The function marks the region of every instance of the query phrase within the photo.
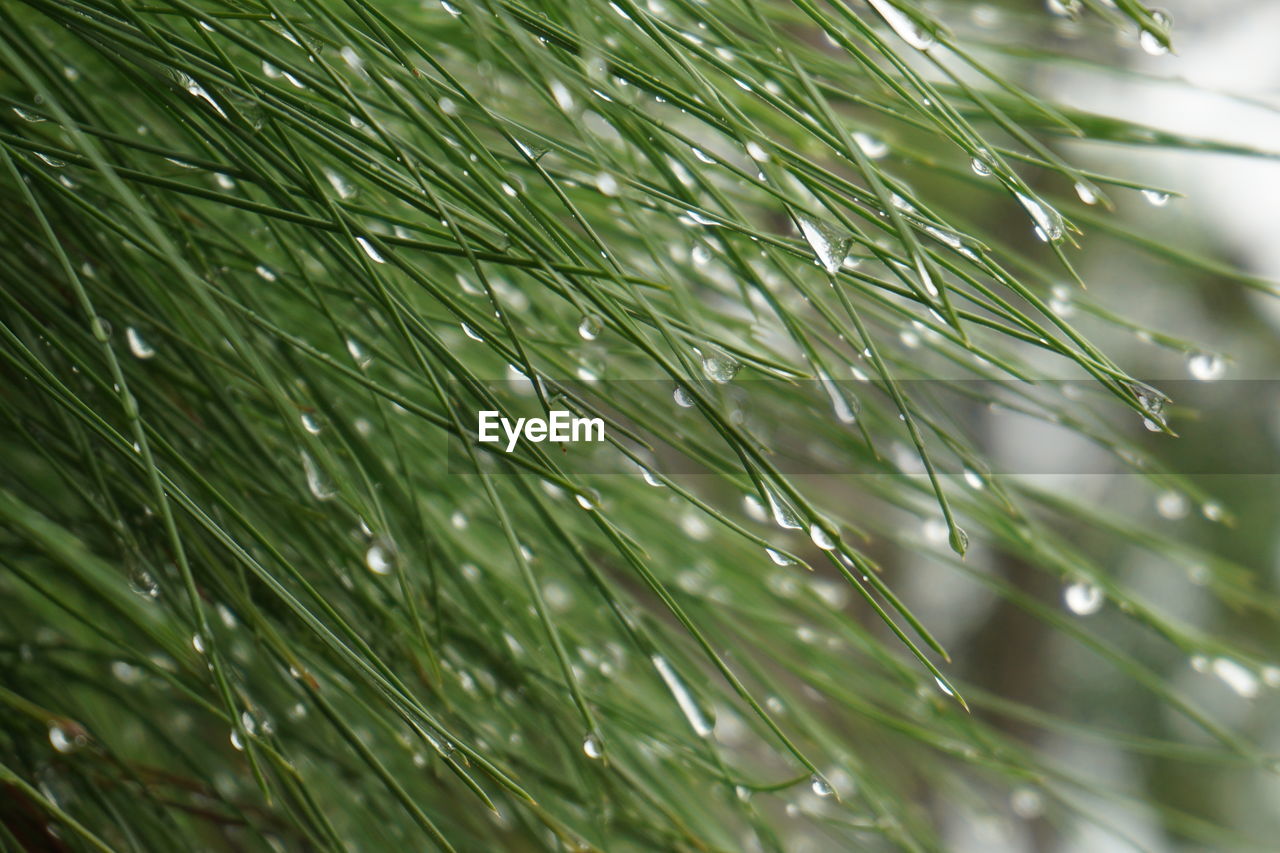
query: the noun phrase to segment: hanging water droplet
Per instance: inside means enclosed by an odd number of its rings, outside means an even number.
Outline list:
[[[1187,498],[1181,493],[1174,490],[1166,490],[1158,495],[1155,503],[1157,512],[1161,517],[1172,520],[1182,519],[1188,514],[1189,508]]]
[[[975,174],[981,177],[987,177],[991,175],[992,171],[991,167],[981,159],[975,157],[970,160],[970,167]]]
[[[772,548],[766,548],[766,553],[774,564],[782,566],[794,565],[796,561]]]
[[[277,280],[277,276],[274,271],[265,265],[260,264],[255,267],[256,274],[266,281],[273,282]]]
[[[745,148],[751,159],[757,162],[767,162],[770,158],[768,152],[760,145],[752,140],[746,143]]]
[[[151,599],[159,598],[161,588],[155,578],[146,570],[140,567],[134,567],[129,574],[129,582],[132,589],[138,594]]]
[[[797,221],[803,236],[814,252],[820,264],[828,273],[833,275],[839,270],[850,250],[854,236],[829,224],[798,216]]]
[[[595,184],[600,193],[609,197],[616,197],[619,193],[619,184],[614,176],[606,172],[599,172],[595,178]]]
[[[959,556],[964,556],[967,550],[969,543],[969,538],[967,532],[962,528],[957,525],[952,524],[950,528],[948,540],[950,548]]]
[[[785,529],[801,529],[802,525],[798,514],[785,497],[778,494],[771,488],[766,486],[764,492],[772,517],[778,526]]]
[[[556,102],[563,110],[568,111],[572,110],[574,105],[574,100],[571,92],[561,81],[552,81],[550,84],[550,90]]]
[[[889,153],[889,146],[881,140],[864,132],[854,132],[851,137],[868,159],[881,159]]]
[[[1063,595],[1064,602],[1067,608],[1073,613],[1080,616],[1086,616],[1094,614],[1100,611],[1105,601],[1105,596],[1101,588],[1093,584],[1082,581],[1072,583],[1065,588]]]
[[[244,751],[244,744],[241,738],[238,730],[233,728],[230,732],[229,736],[229,740],[234,749],[238,751]]]
[[[603,330],[603,324],[599,317],[595,315],[589,314],[583,316],[578,326],[577,332],[581,338],[588,341],[593,341],[600,335]]]
[[[852,403],[846,396],[841,386],[833,380],[825,370],[819,369],[818,374],[819,379],[831,402],[835,414],[840,423],[851,424],[856,422],[856,403]]]
[[[334,190],[342,199],[347,200],[354,198],[356,194],[356,188],[351,184],[339,173],[331,169],[326,168],[323,171],[324,176]]]
[[[694,405],[694,400],[683,386],[676,386],[673,392],[673,397],[678,406],[689,408]]]
[[[66,166],[65,162],[43,152],[35,151],[36,156],[47,165],[53,168],[62,168]]]
[[[1171,198],[1169,193],[1161,191],[1146,189],[1148,190],[1142,190],[1141,194],[1146,201],[1151,205],[1155,207],[1162,207],[1168,204]]]
[[[692,729],[700,737],[708,737],[713,733],[714,727],[688,687],[665,658],[659,655],[653,655],[651,661]]]
[[[131,354],[138,359],[147,359],[155,356],[155,350],[150,346],[136,329],[132,327],[126,327],[126,338]]]
[[[1087,205],[1095,205],[1099,200],[1099,196],[1095,189],[1083,182],[1077,182],[1074,187],[1077,195],[1082,202]]]
[[[462,322],[460,324],[460,328],[467,337],[473,340],[481,342],[484,340],[482,336],[472,328],[469,324]]]
[[[1201,508],[1202,515],[1208,520],[1214,522],[1222,522],[1226,517],[1225,512],[1220,504],[1214,501],[1204,502]]]
[[[603,743],[600,738],[596,733],[592,732],[587,734],[584,739],[582,747],[585,755],[592,760],[599,759],[604,755]]]
[[[81,744],[84,736],[77,736],[70,733],[60,725],[55,723],[50,725],[48,731],[48,738],[52,746],[57,752],[65,754],[75,751]]]
[[[361,236],[355,238],[357,243],[367,256],[373,261],[380,264],[386,263],[384,258],[368,239]]]
[[[191,643],[194,650],[199,654],[203,655],[206,651],[206,647],[204,639],[200,633],[195,633],[191,639]]]
[[[309,433],[313,435],[318,435],[321,431],[321,426],[317,417],[313,413],[305,412],[300,415],[300,422],[303,428]]]
[[[308,488],[312,495],[318,500],[330,500],[337,494],[328,482],[310,454],[302,451],[300,455]]]
[[[1018,192],[1015,196],[1034,221],[1037,236],[1044,242],[1057,242],[1063,238],[1063,222],[1060,214],[1053,208],[1031,197]]]
[[[703,357],[701,362],[703,371],[707,378],[717,383],[722,384],[732,381],[741,368],[741,363],[730,356],[721,352],[711,352]]]
[[[870,5],[900,38],[912,47],[921,50],[926,50],[934,45],[935,39],[932,33],[925,29],[911,17],[887,0],[866,0]]]
[[[1168,53],[1168,47],[1162,40],[1160,32],[1144,28],[1139,35],[1139,43],[1143,51],[1152,56],[1160,56]],[[1167,31],[1172,22],[1168,13],[1160,10],[1151,10],[1152,19],[1159,27],[1162,32]]]
[[[1214,381],[1219,379],[1224,375],[1226,367],[1225,359],[1218,355],[1207,353],[1193,353],[1188,356],[1187,363],[1189,374],[1198,381]]]
[[[598,497],[586,493],[578,492],[575,496],[576,501],[582,509],[589,511],[596,509],[598,502]]]
[[[1046,0],[1045,7],[1054,16],[1073,21],[1079,20],[1083,9],[1083,5],[1082,0]]]
[[[834,788],[825,778],[815,773],[810,780],[810,789],[816,796],[825,798],[834,795]]]
[[[811,524],[809,530],[810,538],[817,547],[823,550],[830,550],[834,549],[836,544],[831,534],[823,527],[821,523],[816,522]]]
[[[440,0],[440,4],[444,11],[445,11],[450,15],[454,17],[460,17],[462,13],[461,9],[444,0]]]
[[[1258,695],[1260,686],[1258,678],[1254,672],[1237,662],[1227,658],[1220,657],[1213,660],[1211,665],[1213,673],[1219,677],[1229,687],[1240,696],[1250,699],[1254,698]]]
[[[1025,820],[1032,820],[1041,816],[1044,811],[1043,799],[1040,793],[1034,789],[1026,787],[1019,787],[1012,792],[1010,798],[1010,807],[1014,814]]]
[[[966,483],[970,488],[976,491],[984,490],[986,484],[985,479],[976,471],[966,467],[963,472],[963,476]]]
[[[395,566],[396,552],[394,544],[389,540],[381,538],[372,543],[367,550],[365,556],[365,563],[368,569],[375,574],[384,575],[391,573]]]

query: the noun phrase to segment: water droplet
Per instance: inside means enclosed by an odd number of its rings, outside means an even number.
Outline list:
[[[197,633],[192,636],[191,641],[192,646],[195,651],[200,654],[204,654],[206,651],[206,647],[204,639],[200,633]]]
[[[1258,695],[1260,686],[1258,677],[1250,669],[1231,659],[1219,657],[1213,660],[1211,666],[1213,672],[1236,693],[1242,697],[1252,699]]]
[[[789,557],[772,548],[765,548],[766,552],[770,559],[777,565],[783,566],[790,565],[794,565],[795,561]]]
[[[1202,515],[1208,520],[1214,522],[1222,522],[1225,518],[1225,512],[1221,505],[1216,502],[1210,501],[1203,504],[1201,508]]]
[[[1021,787],[1014,790],[1010,797],[1010,806],[1015,815],[1025,820],[1032,820],[1041,816],[1044,810],[1043,798],[1039,792],[1034,789],[1026,787]]]
[[[986,483],[983,477],[976,471],[967,467],[963,472],[963,476],[966,483],[973,490],[978,491],[985,488]]]
[[[749,156],[756,162],[767,162],[770,158],[768,153],[764,148],[754,141],[750,141],[746,143],[745,148]]]
[[[940,691],[945,695],[949,697],[954,697],[954,692],[947,682],[940,677],[935,676],[935,684]]]
[[[1169,193],[1150,189],[1141,191],[1142,196],[1149,204],[1155,207],[1163,207],[1168,204],[1171,198]]]
[[[1160,33],[1154,30],[1143,28],[1139,35],[1139,43],[1143,51],[1152,56],[1159,56],[1168,53],[1168,47],[1163,43]],[[1151,10],[1152,19],[1159,27],[1161,31],[1167,31],[1172,22],[1168,13],[1158,10]]]
[[[24,109],[19,107],[13,107],[13,112],[25,121],[33,123],[41,122],[46,120],[41,115]]]
[[[464,513],[459,510],[455,510],[450,517],[450,523],[455,529],[462,530],[467,528],[469,524],[469,521]]]
[[[964,556],[969,545],[969,538],[967,532],[962,528],[957,525],[952,524],[950,528],[948,540],[951,548],[957,555]]]
[[[834,413],[840,422],[846,424],[856,423],[856,414],[857,406],[850,398],[846,397],[842,387],[831,378],[825,370],[819,369],[818,374],[819,380],[831,401]]]
[[[809,530],[810,538],[817,547],[823,550],[830,550],[834,549],[836,544],[831,534],[819,523],[815,522],[810,526]]]
[[[561,81],[552,81],[550,85],[551,92],[555,100],[562,110],[569,111],[573,109],[574,101],[572,94],[566,86]]]
[[[1060,214],[1053,208],[1031,197],[1018,192],[1015,196],[1034,221],[1037,236],[1044,242],[1057,242],[1063,238],[1063,222]]]
[[[129,576],[129,582],[132,589],[137,593],[147,598],[157,599],[160,594],[160,587],[155,578],[146,570],[139,567],[131,570]]]
[[[317,500],[328,500],[334,498],[336,493],[326,479],[312,457],[304,451],[300,454],[308,489]]]
[[[467,323],[464,322],[460,324],[461,329],[465,335],[473,340],[482,342],[485,339]]]
[[[58,752],[64,754],[71,753],[83,744],[84,739],[82,735],[74,735],[70,733],[59,724],[51,724],[48,730],[48,737],[51,745]]]
[[[1082,0],[1046,0],[1045,7],[1054,16],[1074,21],[1080,18],[1083,8]]]
[[[880,159],[887,155],[889,151],[889,146],[881,140],[869,134],[862,132],[855,132],[851,135],[854,141],[862,151],[864,155],[870,159]]]
[[[1085,205],[1095,205],[1099,200],[1099,196],[1095,189],[1083,182],[1077,182],[1074,187],[1078,197]]]
[[[600,335],[603,330],[603,324],[599,317],[595,315],[588,314],[583,316],[578,326],[578,333],[581,338],[588,341],[593,341]]]
[[[1207,353],[1193,353],[1188,356],[1187,363],[1189,373],[1195,379],[1201,381],[1214,381],[1219,379],[1224,375],[1226,367],[1225,359],[1218,355]]]
[[[265,265],[260,264],[255,267],[255,272],[263,279],[269,282],[273,282],[277,280],[277,276],[275,272]]]
[[[229,736],[229,740],[234,749],[238,751],[244,751],[244,744],[240,736],[239,731],[233,728],[230,732]]]
[[[577,493],[575,496],[576,501],[582,509],[589,511],[594,510],[598,504],[598,497],[584,493]]]
[[[584,739],[582,747],[585,755],[592,760],[603,758],[604,750],[603,744],[600,738],[596,733],[592,732],[587,734]]]
[[[935,37],[907,14],[887,0],[866,0],[869,4],[880,16],[891,29],[910,46],[919,50],[927,50],[935,44]]]
[[[810,780],[810,788],[816,796],[825,798],[834,795],[834,789],[830,783],[820,775],[814,774]]]
[[[454,17],[460,17],[462,13],[461,9],[444,0],[440,0],[440,4],[444,11],[445,11],[450,15]]]
[[[325,177],[333,189],[342,199],[347,200],[354,198],[356,194],[356,188],[351,184],[339,173],[331,169],[326,169],[322,170]]]
[[[659,655],[653,655],[651,661],[694,732],[700,737],[707,737],[712,734],[714,727],[683,680],[665,658]]]
[[[379,539],[371,544],[365,555],[365,564],[370,571],[379,575],[388,575],[393,569],[395,564],[396,552],[394,545],[387,539]]]
[[[809,219],[805,217],[798,217],[798,224],[803,236],[814,252],[819,262],[828,273],[833,275],[839,270],[850,250],[854,237],[847,232],[826,223]]]
[[[595,184],[600,193],[609,197],[616,197],[619,193],[619,184],[614,176],[606,172],[599,172],[595,178]]]
[[[741,363],[730,356],[721,352],[712,352],[703,357],[701,363],[704,374],[714,382],[722,384],[732,381],[741,368]]]
[[[128,685],[136,684],[142,680],[144,674],[142,669],[125,661],[113,661],[110,666],[110,671],[115,678],[122,683]]]
[[[1083,581],[1077,581],[1067,586],[1064,591],[1063,597],[1066,607],[1073,613],[1080,616],[1086,616],[1094,614],[1100,611],[1105,601],[1105,595],[1100,587]]]
[[[772,517],[778,526],[785,529],[801,529],[802,525],[798,514],[785,497],[778,494],[771,488],[765,487],[764,492]]]
[[[355,238],[357,243],[367,256],[373,261],[380,264],[386,263],[384,258],[368,239],[364,237],[359,236]]]
[[[970,167],[975,174],[981,177],[987,177],[992,174],[992,170],[990,166],[981,159],[975,157],[970,160]]]
[[[1166,490],[1158,495],[1155,502],[1156,510],[1161,517],[1172,520],[1182,519],[1188,514],[1189,508],[1187,498],[1181,493],[1174,490]]]
[[[676,386],[673,392],[673,397],[678,406],[685,408],[691,408],[694,404],[694,400],[683,386]]]
[[[126,338],[130,351],[135,358],[142,359],[149,359],[155,355],[155,351],[134,327],[126,327]]]

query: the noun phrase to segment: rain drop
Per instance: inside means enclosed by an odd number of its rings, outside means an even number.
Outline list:
[[[1163,207],[1168,204],[1171,198],[1170,193],[1154,190],[1142,190],[1142,197],[1151,205],[1155,207]]]
[[[741,363],[726,354],[717,352],[709,354],[703,357],[701,362],[703,371],[707,378],[717,383],[723,384],[732,381],[741,368]]]
[[[826,779],[819,775],[815,774],[810,778],[810,789],[816,796],[825,798],[834,795],[834,788]]]
[[[142,359],[149,359],[155,355],[155,351],[134,327],[126,327],[126,338],[130,351],[135,358]]]
[[[603,743],[600,738],[596,733],[592,732],[587,734],[583,741],[582,747],[585,755],[590,759],[597,760],[603,757],[604,753]]]
[[[1188,356],[1187,363],[1189,374],[1198,381],[1214,381],[1219,379],[1224,375],[1226,367],[1225,359],[1218,355],[1207,353],[1193,353]]]
[[[584,340],[593,341],[600,335],[603,330],[603,324],[599,317],[595,315],[588,314],[583,316],[578,326],[578,334]]]
[[[867,0],[870,5],[900,38],[904,40],[910,46],[919,50],[926,50],[933,46],[935,42],[934,36],[922,27],[912,18],[887,0]]]
[[[813,523],[809,529],[810,538],[817,547],[823,550],[833,550],[835,547],[835,542],[831,534],[819,523]]]
[[[1100,587],[1082,581],[1078,581],[1067,586],[1063,593],[1064,603],[1071,612],[1080,616],[1087,616],[1097,613],[1102,607],[1105,601],[1104,593]]]
[[[355,238],[357,243],[369,258],[376,263],[382,264],[386,262],[385,259],[372,244],[370,241],[363,237],[359,236]]]
[[[852,235],[829,224],[798,216],[798,224],[803,236],[814,252],[819,262],[828,273],[833,275],[839,270],[850,250],[853,239]]]

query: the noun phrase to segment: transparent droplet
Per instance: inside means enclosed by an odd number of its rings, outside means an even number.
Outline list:
[[[1154,190],[1142,190],[1142,197],[1151,205],[1155,207],[1162,207],[1168,204],[1171,198],[1170,193]]]
[[[776,493],[772,488],[766,487],[764,491],[771,515],[778,526],[785,529],[802,529],[802,524],[798,514],[788,501],[782,496]]]
[[[828,273],[833,275],[839,270],[850,250],[854,237],[847,232],[829,224],[798,216],[798,224],[803,236],[814,252],[819,262]]]
[[[70,733],[60,725],[52,724],[48,730],[48,738],[52,746],[57,752],[65,754],[73,752],[81,745],[82,737],[78,737]]]
[[[273,282],[277,280],[277,276],[275,272],[265,265],[260,264],[255,267],[256,274],[266,281]]]
[[[1026,787],[1021,787],[1014,790],[1010,797],[1010,806],[1015,815],[1025,820],[1032,820],[1041,816],[1044,810],[1043,798],[1039,792],[1034,789]]]
[[[1161,517],[1172,520],[1182,519],[1187,516],[1189,509],[1188,501],[1182,493],[1174,490],[1166,490],[1158,495],[1155,503],[1157,512]]]
[[[485,339],[469,325],[464,322],[460,324],[461,329],[465,335],[473,340],[482,342]]]
[[[912,47],[921,50],[926,50],[933,46],[935,42],[934,36],[911,17],[887,0],[866,0],[870,5],[900,38]]]
[[[41,115],[24,109],[19,107],[13,107],[13,112],[25,121],[33,123],[41,122],[46,120]]]
[[[749,156],[756,162],[767,162],[769,159],[769,154],[764,148],[754,141],[750,141],[746,144],[745,148]]]
[[[1082,0],[1046,0],[1045,7],[1052,15],[1069,20],[1074,21],[1080,18],[1083,8]]]
[[[977,175],[981,177],[986,177],[992,175],[992,170],[990,166],[981,159],[976,157],[971,159],[970,164],[971,170]]]
[[[578,326],[578,333],[581,338],[588,341],[593,341],[600,335],[603,330],[603,324],[599,317],[595,315],[588,314],[583,316]]]
[[[691,408],[694,404],[694,400],[683,386],[676,386],[673,392],[673,397],[678,406],[685,408]]]
[[[160,587],[153,575],[143,568],[138,567],[131,570],[129,578],[130,585],[133,590],[144,597],[154,599],[160,596]]]
[[[229,740],[234,749],[238,751],[243,751],[245,747],[238,730],[233,728],[230,732],[229,736]]]
[[[318,435],[321,431],[321,426],[319,421],[313,413],[305,412],[300,415],[300,423],[307,432],[313,435]]]
[[[1204,503],[1201,508],[1202,515],[1208,520],[1214,522],[1220,522],[1224,520],[1226,516],[1224,509],[1219,503],[1212,501]]]
[[[1229,687],[1240,696],[1251,699],[1258,695],[1260,686],[1259,679],[1255,673],[1241,664],[1228,658],[1219,657],[1213,660],[1211,666],[1213,673],[1219,677]]]
[[[206,650],[205,642],[203,636],[199,633],[197,633],[192,635],[191,642],[192,646],[195,651],[200,654],[204,654]]]
[[[614,176],[607,172],[599,172],[595,178],[595,184],[600,193],[609,197],[614,197],[618,195],[620,187],[618,182]]]
[[[1101,587],[1082,581],[1077,581],[1067,586],[1064,591],[1063,598],[1066,607],[1073,613],[1080,616],[1086,616],[1094,614],[1100,611],[1105,601],[1105,596]]]
[[[367,256],[373,261],[380,264],[386,263],[385,259],[373,245],[371,242],[364,237],[359,236],[355,238],[357,243]]]
[[[583,751],[586,756],[591,759],[600,759],[604,754],[603,744],[600,738],[596,733],[592,732],[587,734],[583,741]]]
[[[111,674],[120,682],[127,685],[131,685],[136,684],[142,680],[144,672],[141,668],[124,661],[114,661],[110,666]]]
[[[810,538],[817,547],[823,550],[831,550],[835,548],[835,542],[831,534],[819,523],[813,523],[809,529]]]
[[[1077,182],[1074,188],[1081,202],[1087,205],[1095,205],[1099,200],[1098,194],[1092,187],[1087,184],[1082,182]]]
[[[1219,379],[1224,375],[1226,367],[1225,359],[1218,355],[1207,353],[1193,353],[1188,356],[1187,363],[1189,373],[1195,379],[1201,381],[1214,381]]]
[[[701,363],[704,374],[714,382],[722,384],[732,381],[741,368],[741,363],[730,356],[721,352],[714,352],[703,356]]]
[[[794,565],[795,561],[789,557],[772,548],[766,548],[766,553],[774,564],[782,566]]]
[[[659,655],[653,655],[651,661],[694,732],[700,737],[707,737],[712,734],[714,727],[688,687],[665,658]]]
[[[817,796],[825,798],[834,795],[834,788],[826,779],[819,775],[815,774],[810,778],[810,790]]]
[[[130,351],[135,358],[142,359],[147,359],[155,356],[155,351],[134,327],[126,327],[126,338]]]
[[[389,540],[381,539],[372,543],[367,550],[365,556],[365,564],[371,572],[381,575],[387,575],[394,569],[396,553],[394,546]]]
[[[864,155],[870,159],[880,159],[887,155],[889,151],[889,146],[881,140],[871,135],[864,132],[855,132],[851,135],[854,141],[862,151]]]
[[[986,482],[980,473],[967,467],[963,472],[963,476],[966,483],[972,490],[979,491],[985,488]]]
[[[1168,47],[1163,43],[1159,34],[1155,31],[1144,28],[1139,35],[1139,43],[1143,51],[1152,56],[1159,56],[1168,53]],[[1171,18],[1167,13],[1159,10],[1151,10],[1152,18],[1163,30],[1167,30],[1171,23]]]
[[[837,420],[845,424],[851,424],[856,422],[856,415],[857,405],[850,400],[845,394],[842,387],[837,383],[823,370],[819,369],[818,374],[819,380],[829,397]]]
[[[326,168],[323,172],[326,179],[334,190],[342,199],[347,200],[354,198],[356,194],[356,188],[352,185],[339,173],[331,169]]]
[[[1057,242],[1063,238],[1063,222],[1060,214],[1053,208],[1031,197],[1018,192],[1015,196],[1031,217],[1035,225],[1037,236],[1045,242]]]
[[[962,528],[956,525],[951,524],[948,540],[951,548],[957,555],[964,556],[967,550],[969,543],[969,538],[967,532]]]
[[[598,499],[591,495],[584,493],[577,493],[575,496],[576,501],[582,509],[589,511],[593,510],[597,507]]]
[[[317,500],[328,500],[333,498],[336,494],[311,456],[304,451],[300,454],[308,489]]]

